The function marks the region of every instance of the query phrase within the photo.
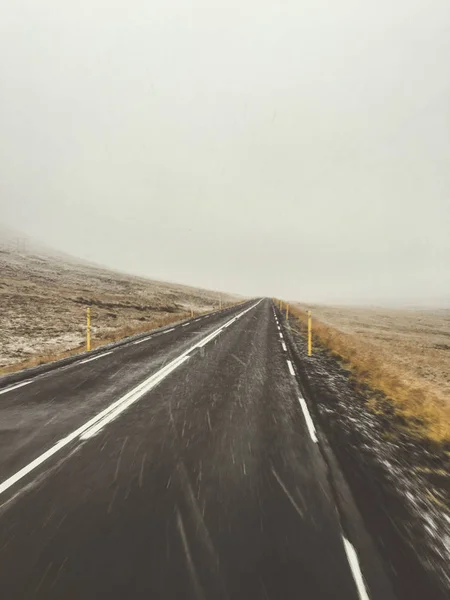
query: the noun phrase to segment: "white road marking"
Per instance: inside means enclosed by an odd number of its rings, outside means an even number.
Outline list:
[[[360,600],[370,600],[364,581],[357,554],[355,549],[351,543],[343,536],[342,536],[347,557],[357,589]]]
[[[105,356],[109,355],[113,353],[113,351],[109,351],[100,355],[94,356],[95,357],[85,359],[78,362],[77,364],[84,364],[101,358]]]
[[[137,345],[142,343],[151,339],[152,336],[148,337],[147,337],[137,341],[133,342],[133,345]]]
[[[284,342],[282,342],[282,346],[284,351],[286,352],[287,350],[286,346]]]
[[[280,331],[279,335],[281,339],[283,339],[283,335]]]
[[[13,385],[7,388],[0,391],[0,395],[1,395],[19,388],[30,384],[33,381],[29,380],[31,381],[27,381]]]
[[[289,360],[287,360],[288,365],[290,373],[291,373],[291,375],[295,376],[295,372],[293,368],[292,362]]]
[[[165,334],[175,330],[175,328],[171,328],[171,329],[166,330],[163,332],[161,333],[164,334]]]
[[[69,444],[78,438],[84,440],[94,435],[103,427],[118,416],[132,404],[138,400],[147,392],[188,359],[191,351],[205,344],[205,340],[202,341],[189,348],[180,355],[115,402],[77,429],[64,438],[59,441],[53,446],[0,484],[0,494],[4,492]],[[257,306],[261,300],[233,318],[236,320]],[[211,340],[223,329],[222,327],[205,338]],[[23,385],[30,382],[24,382],[16,387]]]
[[[220,328],[208,336],[201,342],[196,346],[200,348],[201,348],[204,346],[221,333],[225,327],[222,327]]]
[[[190,325],[190,322],[182,324],[182,327],[186,327],[186,326]]]
[[[315,427],[309,412],[306,402],[303,397],[298,396],[299,402],[301,406],[304,416],[307,427],[311,438],[314,443],[318,443],[318,440]]]
[[[153,388],[169,374],[189,358],[188,356],[183,356],[176,359],[150,377],[113,404],[100,414],[101,418],[97,415],[93,420],[95,420],[91,427],[87,428],[83,425],[83,431],[79,434],[81,440],[86,440],[98,433],[103,427],[116,418],[132,404],[138,401],[142,396]]]

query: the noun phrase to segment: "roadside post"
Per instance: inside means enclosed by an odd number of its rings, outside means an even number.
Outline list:
[[[308,310],[308,356],[312,356],[312,315],[311,310]]]
[[[89,352],[91,349],[91,318],[90,307],[88,307],[87,310],[87,319],[86,340],[86,350]]]
[[[289,304],[286,304],[286,320],[289,321]]]

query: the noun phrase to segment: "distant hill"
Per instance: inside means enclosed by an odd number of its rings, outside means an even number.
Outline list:
[[[18,232],[0,225],[0,333],[0,368],[29,359],[38,354],[61,352],[78,346],[83,343],[85,335],[85,313],[87,305],[92,307],[93,340],[95,341],[157,326],[169,320],[180,319],[193,312],[206,312],[218,307],[220,303],[234,303],[241,298],[212,291],[171,283],[162,282],[116,272],[57,251]]]

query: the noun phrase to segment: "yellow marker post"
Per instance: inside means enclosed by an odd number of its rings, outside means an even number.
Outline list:
[[[289,304],[287,304],[286,307],[286,320],[289,321]]]
[[[90,307],[88,307],[87,310],[87,322],[86,343],[86,350],[89,351],[91,350],[91,323],[90,325],[91,320]]]
[[[193,308],[191,306],[191,318],[193,318],[194,314]]]
[[[308,356],[312,356],[312,315],[310,309],[308,312]]]

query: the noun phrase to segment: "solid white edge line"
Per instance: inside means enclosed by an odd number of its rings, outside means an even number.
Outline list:
[[[284,351],[287,352],[287,348],[284,342],[282,342],[282,346]]]
[[[102,423],[102,427],[122,412],[131,404],[136,401],[147,391],[153,387],[187,359],[190,352],[196,348],[201,346],[199,344],[205,345],[201,342],[191,347],[185,351],[179,356],[134,388],[124,396],[120,398],[80,427],[64,438],[60,440],[53,446],[0,484],[0,495],[55,454],[70,443],[84,434],[91,430],[89,437],[97,431],[96,425]],[[239,318],[249,311],[256,307],[262,300],[261,300],[233,318]],[[211,334],[206,338],[213,339],[217,334],[217,330]],[[23,382],[20,386],[32,382]],[[218,329],[223,329],[223,326]]]
[[[105,356],[109,355],[113,353],[113,351],[109,351],[100,355],[94,356],[95,357],[85,359],[78,362],[77,364],[84,364],[101,358]]]
[[[349,540],[343,535],[342,536],[347,557],[350,567],[356,586],[360,600],[370,600],[370,598],[365,585],[363,575],[360,566],[358,557],[355,549]]]
[[[289,370],[292,376],[295,376],[295,372],[293,368],[292,362],[289,360],[287,360],[287,365],[288,363]]]
[[[314,423],[310,415],[306,402],[303,397],[299,396],[299,402],[302,409],[306,424],[311,438],[314,443],[318,443],[317,435]]]
[[[1,395],[19,388],[30,384],[34,381],[32,380],[28,381],[27,381],[13,385],[7,388],[0,391],[0,395]]]

